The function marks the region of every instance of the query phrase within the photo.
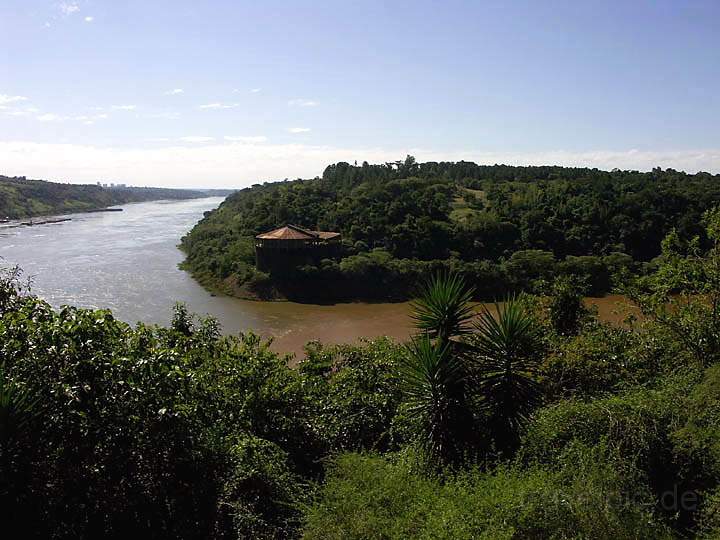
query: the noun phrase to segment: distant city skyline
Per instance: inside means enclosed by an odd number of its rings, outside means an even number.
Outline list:
[[[108,0],[48,1],[7,0],[0,5],[0,31],[4,37],[0,61],[0,174],[82,183],[109,182],[167,187],[241,187],[264,181],[320,175],[327,164],[339,161],[391,162],[412,154],[420,161],[470,160],[480,163],[539,164],[647,170],[656,166],[688,171],[720,171],[720,1],[603,2],[379,2],[257,2],[161,0],[112,2]]]

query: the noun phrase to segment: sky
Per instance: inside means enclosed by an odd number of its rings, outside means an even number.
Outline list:
[[[98,181],[176,187],[241,187],[259,182],[320,175],[327,164],[342,161],[394,162],[412,153],[419,161],[470,160],[480,163],[542,164],[647,170],[656,167],[720,172],[720,1],[454,1],[409,1],[75,0],[0,0],[0,174],[82,183]]]

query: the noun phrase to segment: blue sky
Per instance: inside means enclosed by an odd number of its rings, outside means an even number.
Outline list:
[[[327,163],[340,160],[382,162],[414,153],[419,160],[468,159],[488,163],[538,164],[542,163],[646,169],[656,166],[720,172],[720,1],[531,2],[253,1],[79,0],[75,1],[1,0],[0,13],[0,172],[76,182],[115,180],[131,183],[182,186],[241,186],[259,181],[320,174]]]

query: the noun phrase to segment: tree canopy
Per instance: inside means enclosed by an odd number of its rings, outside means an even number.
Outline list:
[[[320,178],[260,184],[231,195],[219,208],[206,216],[182,241],[188,256],[186,267],[204,283],[237,294],[252,292],[242,285],[258,285],[256,291],[273,284],[278,294],[302,299],[303,290],[311,299],[408,298],[418,278],[438,269],[457,271],[475,287],[478,298],[493,299],[557,275],[569,275],[585,279],[591,292],[599,294],[610,289],[613,274],[636,272],[661,253],[661,240],[673,227],[682,239],[699,235],[702,243],[708,244],[699,217],[720,198],[720,177],[706,173],[688,174],[670,169],[644,172],[546,166],[540,167],[484,166],[471,163],[417,163],[410,155],[406,160],[380,165],[338,163],[328,166]],[[258,274],[253,268],[253,236],[290,222],[310,229],[340,231],[344,240],[342,259],[296,269],[292,280]],[[304,286],[296,291],[287,283],[297,283],[299,277]]]

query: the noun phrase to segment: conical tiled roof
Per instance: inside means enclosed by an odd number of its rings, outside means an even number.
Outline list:
[[[294,225],[288,225],[256,236],[257,239],[268,240],[311,240],[316,239],[321,236],[318,233],[304,229]]]

